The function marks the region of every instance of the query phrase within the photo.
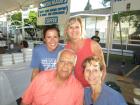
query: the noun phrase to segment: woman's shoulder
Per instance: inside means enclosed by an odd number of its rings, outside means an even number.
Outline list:
[[[99,44],[95,41],[89,38],[86,38],[84,39],[86,43],[88,43],[92,45],[96,45],[95,46]]]
[[[89,38],[84,38],[84,40],[88,42],[89,41],[93,41]]]
[[[118,103],[118,105],[120,105],[120,103],[123,103],[123,105],[127,105],[125,101],[123,96],[121,95],[122,94],[117,91],[106,85],[104,85],[103,88],[102,94],[106,96],[107,98],[108,96],[108,101],[112,102],[113,99],[114,101],[114,103]]]
[[[45,48],[45,44],[38,44],[40,45],[36,45],[34,48],[34,50],[38,50],[43,49]]]

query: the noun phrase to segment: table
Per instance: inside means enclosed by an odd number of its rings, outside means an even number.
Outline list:
[[[17,65],[6,66],[0,67],[0,105],[16,105],[16,99],[17,99],[22,96],[23,93],[29,84],[30,82],[32,70],[29,66],[30,63],[28,62],[29,63],[15,64]]]

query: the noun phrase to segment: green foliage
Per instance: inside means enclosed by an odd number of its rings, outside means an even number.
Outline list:
[[[22,16],[21,12],[19,12],[17,13],[12,15],[11,18],[12,20],[16,20],[21,21],[22,20]]]
[[[28,26],[31,28],[25,28],[25,30],[29,35],[34,36],[36,32],[37,29],[42,29],[42,26],[37,26],[37,12],[33,11],[30,11],[29,16],[29,18],[28,19],[24,19],[24,25],[25,27]],[[13,21],[11,25],[14,25],[19,26],[20,25],[21,27],[22,23],[22,16],[21,12],[19,12],[17,13],[12,15],[11,17],[12,21]]]
[[[24,20],[25,26],[30,26],[32,28],[26,28],[25,31],[30,35],[33,37],[35,35],[35,31],[37,27],[37,13],[34,11],[30,11],[29,16],[29,18]]]
[[[115,23],[119,23],[119,19],[118,14],[114,14],[112,18],[113,18],[113,20]]]
[[[124,22],[128,22],[129,24],[130,25],[135,28],[136,28],[135,32],[130,35],[129,36],[130,39],[133,40],[140,40],[140,35],[139,37],[140,31],[140,10],[136,10],[138,11],[131,11],[123,12],[116,14],[113,15],[113,21],[117,24],[120,22],[118,21]],[[140,44],[139,42],[134,42],[136,41],[132,42],[134,41],[128,43],[139,44]]]
[[[136,28],[136,31],[130,35],[129,36],[130,39],[139,40],[140,40],[140,35],[139,37],[140,33],[140,10],[135,10],[137,11],[130,11],[122,12],[117,14],[113,14],[112,20],[114,21],[116,25],[120,22],[119,21],[123,23],[124,22],[128,22],[130,26],[134,26],[132,27]],[[108,5],[106,4],[111,2],[111,0],[102,0],[102,4],[105,6]]]
[[[25,26],[28,25],[26,26],[30,25],[34,25],[32,26],[37,27],[37,13],[34,11],[30,11],[29,16],[29,18],[24,20],[25,24]]]
[[[133,21],[134,22],[133,26],[136,27],[138,27],[139,22],[140,18],[140,11],[139,10],[137,11],[130,11],[122,12],[117,14],[113,14],[113,21],[116,23],[120,22],[118,21],[124,22],[128,22]]]
[[[22,23],[21,24],[22,19],[22,15],[21,12],[17,12],[19,13],[14,14],[11,16],[12,24],[10,25],[21,25]]]
[[[134,25],[133,23],[134,27],[138,27],[139,26],[139,22],[138,22],[140,19],[140,10],[136,10],[138,11],[132,11],[122,12],[118,14],[114,14],[113,17],[113,21],[116,23],[118,23],[120,19],[121,22],[127,22],[125,21],[129,22],[133,20],[134,21]],[[106,4],[111,2],[111,0],[102,0],[102,4],[105,6],[108,5]]]
[[[29,25],[27,26],[32,25],[34,25],[32,26],[37,27],[37,13],[34,11],[30,11],[29,16],[29,18],[28,19],[24,19],[24,22],[25,26]],[[17,13],[12,15],[11,18],[14,23],[17,22],[21,24],[22,19],[22,15],[21,12],[19,12]],[[17,25],[19,24],[14,24]]]

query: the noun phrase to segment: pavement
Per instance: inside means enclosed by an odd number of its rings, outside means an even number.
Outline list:
[[[136,63],[134,63],[133,58],[133,57],[126,56],[124,57],[120,55],[110,55],[109,62],[109,64],[107,68],[107,72],[110,73],[117,74],[115,75],[125,76],[129,77],[133,79],[140,80],[140,75],[139,77],[140,73],[140,66],[137,65],[140,65],[140,64]],[[106,59],[106,54],[105,56],[105,61]]]
[[[107,68],[107,70],[108,76],[107,74],[108,81],[114,81],[119,86],[122,91],[122,95],[124,96],[128,103],[128,105],[135,105],[134,102],[134,98],[140,99],[140,96],[136,96],[133,91],[135,87],[136,88],[140,88],[140,66],[139,62],[136,62],[134,63],[133,57],[127,56],[116,55],[110,54],[109,60],[109,64]],[[106,53],[105,55],[105,61],[106,59]],[[117,80],[119,79],[121,78],[121,80]]]

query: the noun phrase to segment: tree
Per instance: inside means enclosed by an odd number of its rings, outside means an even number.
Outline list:
[[[22,19],[22,15],[21,12],[19,12],[17,13],[12,15],[11,18],[12,22],[11,25],[21,25],[22,23],[21,24]]]
[[[25,30],[32,38],[33,40],[33,37],[37,35],[37,30],[39,30],[43,28],[43,26],[38,26],[37,23],[37,12],[33,11],[30,11],[29,16],[29,18],[24,20],[25,22],[25,26],[29,26],[31,28],[26,28]]]
[[[30,11],[29,14],[29,18],[28,19],[24,19],[24,26],[29,28],[25,28],[25,30],[31,37],[35,36],[37,28],[38,29],[42,29],[42,26],[37,26],[37,12],[33,11]],[[14,25],[19,26],[20,25],[21,27],[22,23],[22,16],[21,12],[17,12],[19,13],[14,14],[11,16],[12,24],[10,25]]]
[[[36,33],[37,23],[37,13],[34,11],[30,11],[29,16],[29,18],[24,20],[25,22],[25,26],[26,26],[30,27],[25,29],[25,30],[32,38],[33,40],[33,36],[34,37]]]
[[[130,27],[131,26],[135,28],[136,28],[135,32],[130,35],[129,38],[132,39],[136,40],[140,40],[140,35],[139,37],[140,31],[140,21],[139,23],[140,19],[140,10],[136,10],[134,11],[127,11],[115,14],[113,14],[113,23],[114,21],[117,25],[119,22],[119,21],[123,23],[124,22],[129,22]],[[107,4],[108,3],[112,2],[110,1],[112,0],[103,0],[102,3],[105,7]],[[133,24],[130,24],[131,23],[133,22]]]

